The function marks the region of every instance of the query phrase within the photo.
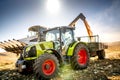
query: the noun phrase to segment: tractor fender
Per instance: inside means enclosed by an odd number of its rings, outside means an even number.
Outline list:
[[[88,45],[84,42],[80,42],[76,41],[77,42],[73,42],[69,47],[67,51],[67,56],[73,56],[74,55],[74,51],[75,47],[79,44],[83,44],[87,46]]]
[[[55,50],[53,49],[48,49],[44,52],[50,53],[56,56],[59,61],[61,67],[63,65],[64,59],[63,61],[63,56]]]

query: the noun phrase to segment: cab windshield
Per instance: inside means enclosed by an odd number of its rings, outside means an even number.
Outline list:
[[[66,29],[65,31],[63,30],[61,34],[61,40],[64,44],[65,45],[69,45],[72,41],[73,43],[73,34],[71,29]]]
[[[46,41],[58,41],[60,38],[60,34],[59,29],[55,29],[55,30],[48,31],[46,34]]]
[[[74,39],[73,40],[74,36],[73,38],[73,33],[71,29],[67,28],[60,28],[61,30],[61,36],[60,34],[60,30],[59,29],[55,29],[48,31],[47,30],[46,37],[46,41],[60,41],[60,37],[61,38],[61,42],[65,44],[63,45],[69,45]]]

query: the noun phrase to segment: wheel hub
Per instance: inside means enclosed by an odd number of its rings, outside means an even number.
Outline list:
[[[48,70],[50,69],[50,65],[48,64],[47,63],[45,67],[47,71]]]
[[[78,61],[81,65],[85,65],[87,62],[87,56],[88,58],[87,53],[85,49],[80,49],[78,52]]]
[[[54,61],[50,59],[48,60],[46,60],[42,65],[42,69],[44,74],[47,75],[52,75],[54,72],[56,67]]]

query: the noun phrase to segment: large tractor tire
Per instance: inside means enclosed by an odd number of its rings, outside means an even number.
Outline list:
[[[72,64],[73,69],[78,70],[79,69],[83,69],[87,68],[87,65],[88,67],[90,57],[88,49],[86,45],[82,43],[80,43],[77,45],[76,46],[74,50],[74,54],[71,61],[71,66]]]
[[[105,51],[103,50],[99,50],[101,51],[97,51],[98,59],[101,60],[105,59]]]
[[[58,74],[59,64],[58,60],[57,59],[53,54],[45,53],[46,54],[42,54],[38,59],[36,59],[33,68],[34,66],[35,75],[37,79],[38,80],[48,80],[54,77]]]

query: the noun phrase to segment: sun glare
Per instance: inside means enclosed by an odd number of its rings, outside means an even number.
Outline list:
[[[58,12],[60,9],[60,7],[59,0],[47,0],[47,9],[48,9],[50,13],[54,14]]]

